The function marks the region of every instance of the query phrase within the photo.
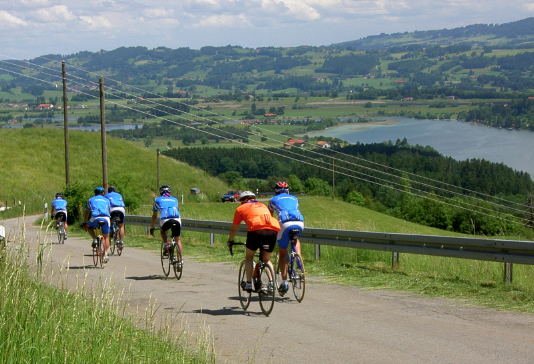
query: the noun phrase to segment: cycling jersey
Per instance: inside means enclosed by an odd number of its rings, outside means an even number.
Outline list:
[[[55,211],[63,211],[67,210],[67,202],[65,199],[61,198],[55,198],[51,203],[52,206]]]
[[[253,231],[265,229],[269,230],[280,231],[280,224],[271,214],[268,208],[262,203],[255,201],[247,201],[237,207],[234,215],[233,224],[238,226],[243,220],[248,227],[248,231]]]
[[[95,195],[88,200],[87,209],[91,211],[91,217],[110,217],[110,203],[108,199],[102,195]]]
[[[105,195],[105,196],[110,202],[111,208],[120,207],[125,207],[123,197],[120,193],[114,192],[110,192]]]
[[[299,206],[298,199],[294,196],[287,193],[281,193],[271,198],[269,203],[269,207],[272,211],[276,211],[276,212],[281,223],[284,223],[288,221],[299,221],[303,222],[304,218],[299,210]]]
[[[159,212],[160,216],[160,220],[164,220],[176,218],[180,218],[178,206],[178,201],[175,197],[171,196],[161,196],[156,198],[153,207],[153,211]]]

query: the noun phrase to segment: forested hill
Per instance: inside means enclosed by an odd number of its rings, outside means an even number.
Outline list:
[[[171,48],[122,47],[114,50],[95,52],[82,52],[70,55],[48,55],[33,59],[30,63],[59,70],[59,61],[66,60],[69,73],[74,77],[91,77],[80,71],[77,67],[141,87],[160,96],[177,97],[214,96],[218,99],[243,98],[253,95],[292,96],[310,95],[334,97],[343,95],[352,99],[401,99],[409,96],[420,99],[453,96],[463,98],[509,98],[519,96],[531,96],[534,89],[534,17],[517,22],[499,25],[474,25],[462,28],[373,36],[352,42],[320,47],[303,46],[286,48],[280,47],[247,48],[235,46],[169,49]],[[12,69],[15,73],[0,72],[0,101],[11,101],[10,96],[30,95],[32,101],[46,102],[46,90],[54,89],[58,78],[48,70],[35,67],[31,71],[26,61],[16,61],[5,65],[4,69]],[[89,93],[97,93],[89,82],[86,86],[78,84],[77,88]],[[51,80],[49,86],[35,79]],[[35,78],[20,75],[21,68],[29,75]],[[83,101],[83,95],[76,95],[77,101]],[[150,92],[142,97],[155,97]]]
[[[359,40],[333,44],[334,47],[365,50],[366,49],[381,49],[394,46],[419,45],[434,45],[445,44],[449,45],[453,41],[465,41],[480,44],[496,44],[503,43],[528,46],[532,47],[534,44],[534,17],[530,17],[519,21],[502,24],[478,24],[448,29],[408,32],[400,33],[375,35],[366,37]]]
[[[293,191],[328,196],[332,194],[332,157],[336,157],[335,195],[347,201],[375,209],[411,221],[439,228],[472,233],[474,225],[479,233],[491,235],[513,230],[512,226],[503,226],[503,221],[474,213],[414,196],[432,196],[430,200],[452,198],[457,204],[473,191],[498,196],[521,203],[526,203],[530,191],[534,190],[534,183],[527,173],[515,171],[504,165],[476,159],[458,161],[441,155],[430,147],[410,146],[405,140],[389,143],[352,145],[339,149],[343,154],[328,154],[322,163],[315,153],[293,150],[303,157],[292,160],[251,148],[183,148],[166,151],[167,155],[205,170],[226,180],[231,185],[253,190],[270,191],[275,181],[281,178],[288,179]],[[454,195],[444,191],[443,184],[437,184],[428,179],[423,180],[415,175],[422,176],[463,188],[446,187],[445,190],[453,190],[461,193]],[[358,160],[351,159],[345,155],[358,156]],[[345,163],[340,159],[350,159],[353,163]],[[393,167],[394,171],[377,165]],[[375,163],[363,162],[364,159]],[[278,148],[274,153],[281,153]],[[412,195],[405,193],[412,190]]]

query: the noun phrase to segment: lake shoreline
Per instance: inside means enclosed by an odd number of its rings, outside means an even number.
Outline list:
[[[430,119],[419,119],[404,117],[387,117],[387,120],[375,120],[364,123],[341,123],[325,129],[302,134],[311,137],[330,137],[340,139],[351,144],[361,143],[366,144],[391,142],[406,139],[410,145],[430,146],[442,155],[451,157],[457,160],[482,159],[492,162],[505,164],[515,170],[529,173],[531,177],[534,176],[534,166],[532,162],[534,158],[534,134],[528,130],[511,130],[491,127],[483,124],[479,124],[451,119],[444,120]]]

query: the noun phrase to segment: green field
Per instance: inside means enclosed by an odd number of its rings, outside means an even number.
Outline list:
[[[55,192],[62,191],[65,185],[63,130],[34,128],[20,130],[0,129],[0,160],[4,161],[0,178],[0,201],[12,206],[14,201],[21,201],[26,204],[27,212],[41,211],[45,202],[49,202],[53,199]],[[108,169],[109,183],[115,185],[120,189],[131,191],[141,203],[150,203],[157,189],[156,154],[148,150],[136,147],[131,143],[118,139],[108,137]],[[102,184],[100,133],[90,132],[70,132],[70,182],[92,187]],[[160,163],[160,184],[169,184],[177,195],[184,194],[185,199],[193,198],[189,192],[192,187],[201,189],[204,198],[214,199],[229,188],[225,183],[218,179],[209,176],[204,172],[172,159],[161,156]]]

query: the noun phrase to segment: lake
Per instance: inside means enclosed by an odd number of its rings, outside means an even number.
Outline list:
[[[347,124],[320,131],[308,133],[309,136],[321,136],[335,137],[351,143],[376,143],[406,138],[409,144],[416,145],[430,146],[442,154],[458,160],[463,160],[473,158],[483,159],[494,162],[501,162],[514,169],[527,172],[534,178],[534,133],[529,131],[500,129],[452,120],[439,120],[417,119],[398,117],[392,117],[380,122]]]

